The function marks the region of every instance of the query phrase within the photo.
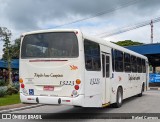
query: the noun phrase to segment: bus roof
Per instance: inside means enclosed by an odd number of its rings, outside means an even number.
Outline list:
[[[41,33],[56,32],[77,32],[75,31],[82,32],[80,30],[76,29],[48,29],[46,30],[38,30],[24,33],[21,35],[23,36],[31,34],[35,34],[38,33],[36,34]]]
[[[100,43],[101,44],[109,47],[115,49],[128,53],[134,55],[145,59],[148,60],[147,57],[144,56],[135,52],[125,48],[117,45],[108,41],[104,39],[95,37],[96,36],[91,36],[84,34],[78,29],[49,29],[45,30],[40,30],[28,32],[22,34],[22,36],[28,35],[31,34],[41,33],[56,32],[77,32],[75,31],[82,33],[83,37],[84,38],[85,38],[89,40],[91,40],[97,43]]]
[[[89,40],[92,40],[93,41],[101,44],[107,46],[111,48],[125,52],[133,55],[139,57],[146,59],[148,61],[147,57],[138,53],[135,52],[131,50],[125,48],[121,46],[115,44],[106,40],[101,38],[93,37],[87,35],[83,35],[83,37]]]

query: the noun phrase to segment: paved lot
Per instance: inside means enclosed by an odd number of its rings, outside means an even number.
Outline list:
[[[121,108],[114,108],[110,107],[102,108],[81,108],[77,107],[77,108],[70,106],[60,105],[62,106],[48,105],[42,106],[34,108],[22,110],[20,111],[16,111],[13,113],[96,113],[94,112],[99,113],[160,113],[160,91],[152,90],[145,92],[142,97],[139,97],[135,96],[128,99],[124,100],[123,104]]]
[[[143,96],[141,97],[132,97],[128,99],[124,100],[123,106],[120,108],[114,108],[110,107],[102,108],[83,108],[68,106],[60,105],[62,106],[48,105],[42,106],[34,108],[17,111],[11,112],[14,113],[47,113],[47,116],[48,118],[53,117],[55,113],[62,115],[63,115],[62,113],[83,113],[89,114],[92,118],[92,115],[96,114],[96,116],[103,115],[101,114],[108,113],[160,113],[160,91],[152,90],[145,92]],[[93,121],[98,122],[101,120],[97,119],[81,119],[83,120],[77,120],[76,121]],[[112,120],[113,122],[118,121],[116,120]],[[107,120],[107,122],[109,121],[111,120]],[[62,120],[65,121],[66,121],[66,120]],[[71,120],[68,120],[69,121],[71,121]],[[73,121],[75,121],[75,120],[72,120]],[[150,119],[149,121],[151,121]],[[104,119],[103,120],[104,122]]]

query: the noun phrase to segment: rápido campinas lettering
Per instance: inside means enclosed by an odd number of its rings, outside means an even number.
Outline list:
[[[40,78],[41,77],[53,77],[58,78],[59,77],[63,77],[63,75],[62,74],[58,74],[50,73],[52,74],[40,73],[34,73],[34,77]]]

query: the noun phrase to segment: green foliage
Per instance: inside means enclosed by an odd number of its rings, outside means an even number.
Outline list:
[[[11,40],[10,42],[11,36],[12,34],[10,30],[9,30],[5,27],[0,27],[0,40],[1,38],[4,43],[3,48],[3,53],[4,53],[2,57],[3,60],[8,60],[8,58],[13,59],[19,59],[19,54],[20,42],[20,38],[19,38],[15,40],[14,39],[14,44],[11,44]]]
[[[0,79],[0,86],[4,86],[5,85],[5,81],[2,79]]]
[[[4,97],[6,95],[6,91],[2,89],[0,89],[0,97]]]
[[[5,87],[0,87],[0,97],[4,97],[6,94],[7,88]]]
[[[11,44],[11,43],[10,39],[12,34],[11,35],[11,31],[4,27],[0,27],[1,29],[1,33],[0,34],[1,38],[4,43],[3,48],[4,46],[3,52],[7,54],[6,55],[5,59],[7,60],[10,54],[9,55]]]
[[[20,37],[18,40],[17,38],[14,42],[14,44],[10,45],[9,50],[9,54],[10,52],[11,59],[19,59],[19,55],[20,43]],[[4,47],[3,51],[4,53],[2,57],[2,59],[6,60],[7,58],[7,51],[5,47]]]
[[[126,40],[124,41],[112,42],[120,46],[126,46],[137,45],[141,45],[145,43],[135,42],[130,40]]]
[[[0,40],[1,38],[4,43],[3,47],[4,47],[3,51],[5,51],[3,52],[7,54],[6,55],[5,60],[7,60],[8,68],[8,73],[9,71],[8,75],[9,81],[8,86],[10,87],[12,85],[11,78],[11,72],[10,74],[11,70],[11,52],[10,54],[11,48],[11,43],[10,39],[12,34],[10,30],[9,30],[5,27],[0,27]]]
[[[13,87],[17,90],[19,91],[19,86],[20,88],[19,82],[15,82],[17,83],[13,83]]]
[[[17,94],[18,92],[18,91],[15,87],[11,87],[7,89],[7,95]]]
[[[7,88],[7,86],[0,86],[0,97],[5,97],[3,96],[8,95],[17,94],[19,91],[19,83],[14,83],[12,87]]]

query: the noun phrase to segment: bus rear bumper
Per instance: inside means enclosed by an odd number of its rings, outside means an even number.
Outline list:
[[[20,94],[20,98],[22,103],[33,103],[48,104],[57,104],[57,105],[59,104],[68,105],[83,106],[84,96],[85,95],[80,95],[76,97],[73,98],[69,97],[59,97],[43,96],[26,96],[21,93]]]

